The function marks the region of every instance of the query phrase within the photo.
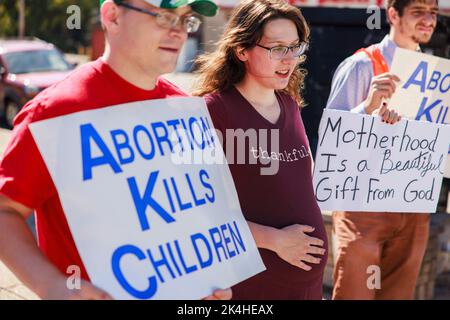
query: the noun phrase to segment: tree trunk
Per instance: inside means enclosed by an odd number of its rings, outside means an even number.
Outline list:
[[[25,0],[18,0],[19,2],[18,7],[19,5],[19,38],[22,39],[25,37]]]

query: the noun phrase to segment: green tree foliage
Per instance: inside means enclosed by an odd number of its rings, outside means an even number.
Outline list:
[[[81,46],[88,46],[90,43],[90,34],[93,21],[96,18],[98,6],[98,0],[26,0],[26,37],[37,37],[54,44],[62,50],[68,52],[76,52],[77,48]],[[18,33],[18,23],[19,19],[18,6],[19,0],[0,0],[0,37],[16,37]],[[72,5],[77,5],[81,11],[81,29],[68,30],[66,23],[70,16],[67,10]]]

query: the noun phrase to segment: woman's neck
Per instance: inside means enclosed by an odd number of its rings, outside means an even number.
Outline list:
[[[237,90],[253,105],[258,108],[267,108],[273,106],[277,100],[276,101],[275,91],[272,89],[263,86],[249,77],[247,75],[241,82],[236,85]]]

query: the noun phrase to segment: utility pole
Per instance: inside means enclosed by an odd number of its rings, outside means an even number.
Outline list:
[[[17,0],[19,1],[18,5],[19,9],[19,38],[22,39],[25,37],[25,0]]]

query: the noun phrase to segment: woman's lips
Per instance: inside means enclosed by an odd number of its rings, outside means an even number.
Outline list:
[[[290,76],[290,72],[289,71],[285,73],[283,73],[275,72],[275,73],[278,78],[285,79],[289,77]]]
[[[179,51],[179,49],[173,48],[163,47],[159,47],[159,49],[167,52],[174,53],[178,53]]]

